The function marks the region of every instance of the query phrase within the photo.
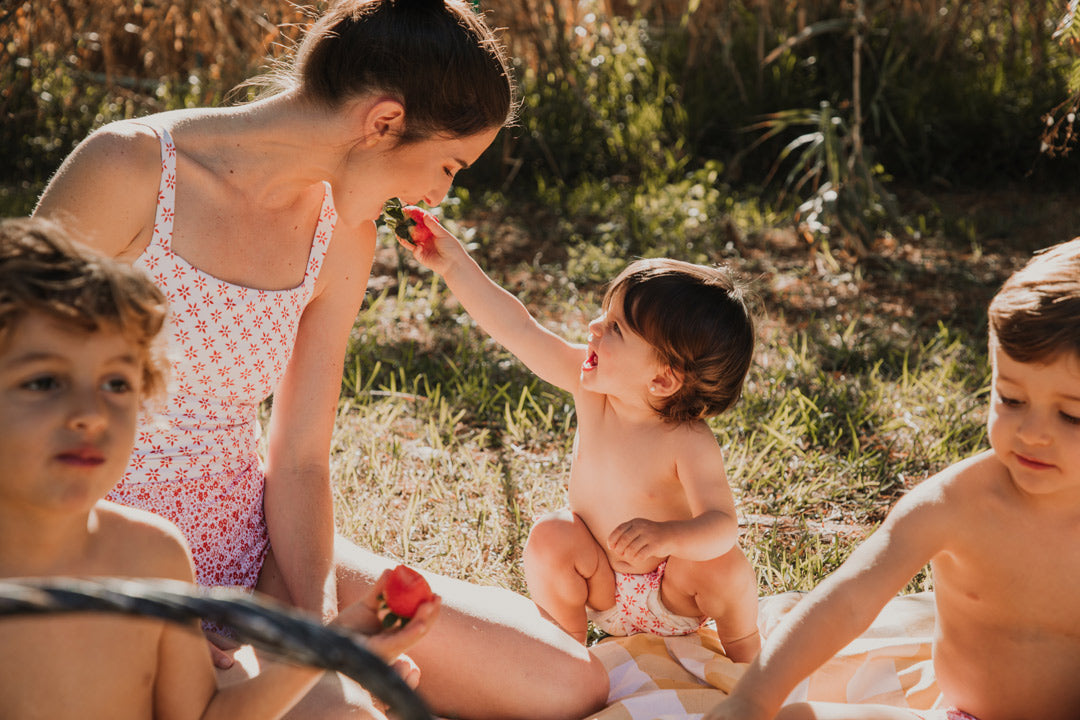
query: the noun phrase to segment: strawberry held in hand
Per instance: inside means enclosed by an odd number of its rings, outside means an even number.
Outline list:
[[[422,245],[430,241],[434,236],[424,223],[425,212],[419,208],[412,207],[404,208],[398,198],[393,198],[384,205],[384,220],[399,238],[416,245]]]
[[[404,625],[414,616],[421,605],[434,599],[430,586],[421,574],[405,565],[398,565],[387,576],[382,595],[383,606],[387,611],[381,622],[386,629],[400,621]]]
[[[422,209],[414,207],[403,208],[405,215],[412,220],[414,224],[409,227],[411,234],[411,240],[414,244],[422,246],[428,243],[434,239],[434,234],[427,226],[425,222],[426,213]]]

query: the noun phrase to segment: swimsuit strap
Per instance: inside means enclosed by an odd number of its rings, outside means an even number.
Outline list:
[[[159,139],[161,147],[161,174],[157,199],[153,235],[149,246],[157,246],[170,251],[175,211],[176,172],[177,164],[176,148],[170,135],[164,127],[160,127],[143,122],[138,122],[153,131]]]
[[[332,188],[329,182],[324,181],[324,196],[305,271],[304,286],[313,285],[316,281],[328,250],[338,218],[333,197]]]

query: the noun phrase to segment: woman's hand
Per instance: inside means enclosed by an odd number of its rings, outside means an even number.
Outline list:
[[[207,638],[210,649],[212,661],[215,668],[224,670],[230,668],[234,663],[233,652],[242,645],[233,639],[225,637],[215,632],[204,629],[204,634]]]
[[[419,681],[420,671],[414,662],[403,653],[418,642],[431,629],[441,605],[441,598],[434,594],[431,600],[421,604],[410,621],[402,626],[384,630],[380,620],[381,599],[391,571],[383,572],[364,598],[341,610],[331,625],[341,627],[364,636],[364,646],[389,664],[414,688]]]

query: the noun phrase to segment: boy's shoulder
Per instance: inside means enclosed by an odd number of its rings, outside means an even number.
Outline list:
[[[99,574],[110,574],[167,578],[190,581],[192,577],[192,563],[189,548],[181,532],[173,523],[158,515],[145,511],[102,500],[97,503],[94,509],[98,524],[97,537],[101,545],[102,555],[115,565],[115,569]]]
[[[986,450],[975,455],[954,463],[922,483],[929,488],[937,487],[948,497],[956,497],[961,500],[972,493],[983,497],[989,492],[1006,487],[1009,481],[1008,470],[997,457],[993,450]]]
[[[924,515],[934,510],[954,519],[957,514],[984,513],[988,503],[998,502],[1005,498],[1009,488],[1009,476],[1007,470],[991,449],[954,463],[918,484],[904,495],[894,508],[906,514]]]

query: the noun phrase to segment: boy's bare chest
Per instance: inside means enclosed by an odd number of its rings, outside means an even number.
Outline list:
[[[151,716],[160,623],[156,621],[95,614],[77,614],[5,619],[0,624],[0,647],[19,648],[18,652],[0,653],[0,717],[28,717],[131,718]]]
[[[1063,526],[1026,519],[1012,523],[1005,516],[965,544],[971,551],[962,555],[946,556],[935,562],[935,582],[961,612],[957,616],[972,622],[1001,627],[1006,634],[1016,630],[1033,633],[1070,636],[1080,647],[1080,615],[1075,612],[1075,598],[1080,597],[1080,528]]]

